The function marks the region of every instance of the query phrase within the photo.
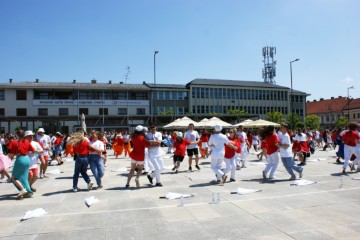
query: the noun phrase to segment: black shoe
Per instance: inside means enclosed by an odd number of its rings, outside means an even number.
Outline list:
[[[126,184],[125,188],[129,188],[130,187],[129,184]]]
[[[236,180],[231,178],[230,177],[230,182],[236,182]]]
[[[176,167],[174,166],[172,169],[172,171],[175,171]]]
[[[190,165],[189,170],[190,171],[192,171],[192,167]]]
[[[197,165],[194,166],[199,170],[200,170],[200,167]]]
[[[164,186],[160,183],[156,183],[155,187],[156,186],[158,187],[162,187]]]
[[[149,175],[147,175],[148,181],[149,179],[150,184],[153,184],[153,178]]]

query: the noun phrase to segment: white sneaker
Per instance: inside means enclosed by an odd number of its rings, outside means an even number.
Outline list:
[[[42,179],[44,178],[44,175],[42,174],[41,173],[39,178]]]
[[[93,185],[94,184],[90,182],[89,184],[88,182],[88,190],[91,190]]]
[[[24,187],[17,196],[18,199],[21,198],[28,193]]]

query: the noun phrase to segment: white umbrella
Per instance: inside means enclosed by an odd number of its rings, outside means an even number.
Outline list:
[[[171,128],[169,129],[174,128],[172,129],[180,128],[184,128],[189,127],[187,126],[191,123],[195,125],[196,123],[195,121],[185,116],[185,117],[178,119],[177,119],[173,122],[164,126],[164,128]]]
[[[81,119],[81,127],[84,132],[86,132],[86,125],[85,120],[85,116],[82,112]]]
[[[222,126],[224,128],[231,128],[232,126],[232,125],[216,117],[213,117],[207,120],[204,119],[202,120],[197,124],[195,124],[195,127],[202,128],[213,128],[218,124]]]
[[[266,126],[280,126],[280,124],[264,120],[261,119],[247,123],[243,125],[241,125],[245,128],[252,128],[250,127],[254,128]]]
[[[232,126],[237,127],[242,126],[252,122],[254,121],[250,119],[246,119],[248,120],[245,120],[241,122],[234,125]]]

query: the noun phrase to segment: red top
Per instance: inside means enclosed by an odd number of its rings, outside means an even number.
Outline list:
[[[355,147],[356,145],[356,141],[360,139],[359,135],[354,131],[348,131],[344,133],[342,137],[342,140],[344,144],[350,146]]]
[[[239,149],[240,148],[240,142],[233,139],[228,139],[230,140],[229,142],[238,148],[238,150],[235,150],[229,147],[228,145],[224,144],[225,148],[225,153],[224,157],[229,159],[232,158]],[[240,150],[241,152],[241,149]]]
[[[138,161],[144,161],[145,155],[145,148],[150,145],[149,144],[142,135],[138,135],[132,139],[133,147],[133,148],[129,155],[131,158],[132,159]]]
[[[121,137],[117,137],[115,140],[115,141],[118,145],[122,145],[124,143],[124,139]]]
[[[174,154],[176,156],[185,156],[186,148],[187,145],[190,145],[190,141],[189,140],[184,138],[182,142],[181,143],[176,140],[175,141],[173,147],[177,149],[175,150]]]
[[[61,146],[61,144],[63,140],[63,138],[59,137],[57,137],[54,143],[55,146]]]
[[[208,142],[209,138],[208,134],[202,134],[200,138],[200,141],[203,142]]]
[[[107,153],[107,149],[106,151],[107,147],[106,149],[107,144],[107,140],[104,136],[102,140],[102,141],[104,145],[104,149],[103,153]]]
[[[74,146],[73,150],[74,152],[75,153],[79,155],[88,155],[89,153],[89,144],[90,146],[89,142],[84,140],[80,143]]]
[[[278,147],[274,144],[279,143],[279,139],[277,135],[278,134],[273,133],[272,135],[265,138],[265,143],[266,141],[267,145],[266,151],[268,155],[269,153],[269,155],[278,151]]]
[[[13,154],[25,156],[28,155],[29,151],[34,151],[34,149],[29,141],[25,140],[21,140],[19,141],[13,140],[11,143],[10,153]]]
[[[9,150],[11,154],[15,154],[18,147],[18,141],[17,141],[13,139],[14,140],[7,141],[6,144],[8,145],[6,145]]]

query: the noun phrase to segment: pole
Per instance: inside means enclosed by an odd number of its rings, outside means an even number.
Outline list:
[[[348,103],[347,101],[348,109],[348,123],[350,123],[350,105],[351,99],[350,98],[349,91],[350,89],[354,89],[354,86],[350,86],[352,87],[348,87],[347,90],[347,94],[348,100],[347,98]]]
[[[157,54],[160,52],[156,50],[154,52],[154,63],[153,61],[154,65],[154,85],[152,94],[152,98],[153,106],[151,106],[152,110],[152,122],[154,122],[156,112],[155,99],[155,95],[156,91],[155,93],[156,83],[156,54]]]
[[[291,112],[290,110],[291,114],[291,129],[294,130],[294,115],[293,100],[294,102],[293,95],[293,88],[292,71],[292,63],[300,60],[301,59],[296,59],[292,61],[290,61],[290,75],[291,79],[290,94],[290,102],[291,100],[290,104]]]

